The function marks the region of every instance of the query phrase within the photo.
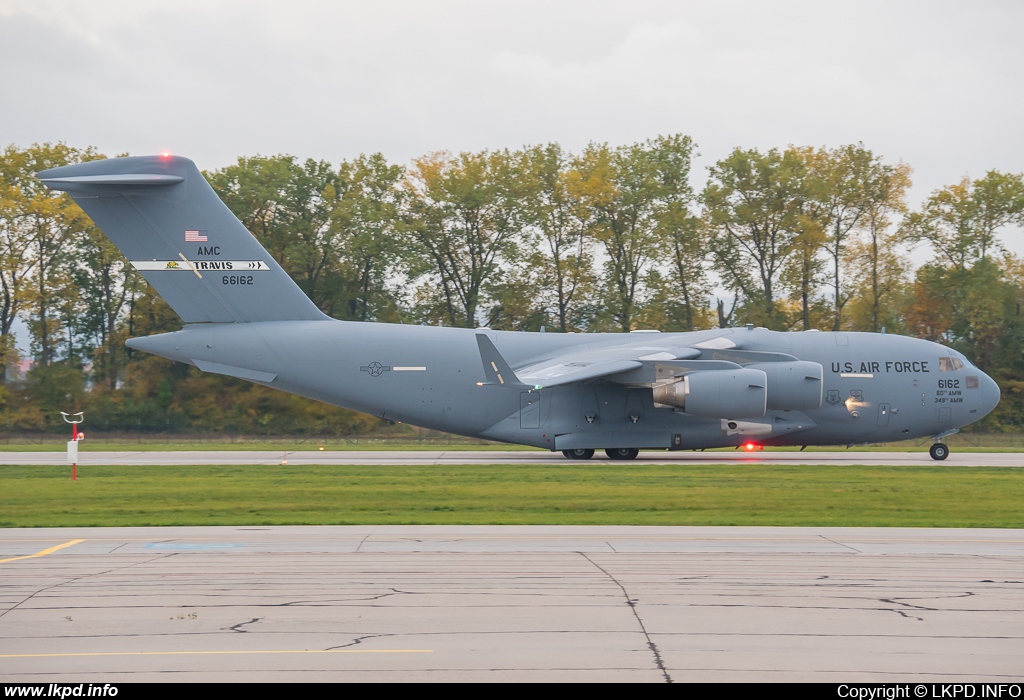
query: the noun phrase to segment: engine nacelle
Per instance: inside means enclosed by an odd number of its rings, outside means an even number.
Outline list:
[[[746,365],[746,369],[756,369],[764,372],[767,377],[767,409],[806,411],[817,409],[821,406],[823,390],[823,369],[820,363],[805,361],[793,361],[789,362],[771,362]]]
[[[705,417],[726,418],[747,418],[764,416],[767,408],[767,377],[765,372],[758,369],[742,368],[738,369],[697,371],[688,374],[681,380],[653,387],[653,399],[656,404],[681,408],[688,414]]]

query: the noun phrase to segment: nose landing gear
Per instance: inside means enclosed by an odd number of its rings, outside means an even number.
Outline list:
[[[949,450],[948,446],[941,442],[937,442],[932,444],[929,450],[929,453],[933,460],[941,461],[946,459],[949,455],[950,450]]]

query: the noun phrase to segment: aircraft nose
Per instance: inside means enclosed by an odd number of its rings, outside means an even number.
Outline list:
[[[981,416],[987,415],[996,408],[1000,400],[1001,392],[997,383],[990,377],[986,374],[982,373],[980,378],[981,398],[981,403],[980,410]]]

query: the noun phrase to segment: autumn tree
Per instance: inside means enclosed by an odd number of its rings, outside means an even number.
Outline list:
[[[898,332],[902,328],[901,314],[909,262],[901,252],[902,237],[897,219],[906,213],[906,194],[911,185],[911,168],[905,164],[885,167],[869,181],[868,208],[861,220],[861,235],[850,248],[849,255],[854,293],[850,303],[853,328],[857,330],[878,332],[885,328]]]
[[[82,339],[80,350],[93,356],[92,380],[104,383],[110,392],[115,389],[127,358],[124,342],[128,337],[129,324],[123,322],[136,294],[147,286],[144,280],[109,240],[95,226],[90,226],[83,236],[78,237],[75,263],[71,268],[71,280],[81,292],[75,299],[75,308],[71,315],[74,319],[74,331]]]
[[[409,261],[410,278],[425,277],[428,281],[420,287],[421,301],[435,306],[449,325],[475,327],[485,284],[499,282],[502,264],[517,257],[525,227],[521,205],[524,178],[516,158],[508,151],[458,154],[437,153],[415,160],[408,174],[409,200],[407,212],[408,241],[417,255]]]
[[[605,259],[605,280],[602,303],[619,329],[627,332],[632,330],[645,279],[661,259],[665,234],[687,236],[693,231],[683,220],[683,211],[694,199],[688,180],[694,148],[689,136],[673,135],[613,149],[606,144],[591,144],[576,161],[581,197],[592,213],[594,238],[600,243]]]
[[[778,308],[780,277],[802,229],[801,213],[807,196],[806,168],[800,155],[791,149],[781,153],[775,149],[763,154],[755,149],[749,150],[735,149],[729,156],[710,168],[710,179],[702,195],[705,221],[710,233],[709,244],[714,256],[714,266],[727,286],[737,289],[742,294],[751,320],[773,328],[785,328],[788,322]]]
[[[537,249],[527,262],[528,268],[534,271],[536,288],[548,298],[546,305],[552,310],[557,330],[564,332],[580,330],[585,326],[585,301],[596,285],[593,254],[593,211],[584,204],[580,172],[573,167],[572,158],[557,144],[527,148],[522,154],[522,170],[526,185],[522,204],[527,223],[537,231]],[[526,312],[536,315],[536,308]],[[520,271],[519,278],[529,276]]]
[[[1001,248],[996,237],[996,232],[1007,225],[1024,223],[1024,177],[1020,174],[1005,174],[990,170],[983,179],[974,181],[966,177],[958,183],[936,191],[927,199],[921,211],[910,215],[905,222],[905,232],[911,240],[926,241],[946,263],[959,270],[966,270],[979,260],[985,259]]]
[[[330,304],[326,280],[338,257],[334,231],[330,226],[331,203],[325,195],[336,183],[336,175],[330,163],[311,159],[299,164],[293,156],[279,155],[270,157],[258,156],[238,159],[237,164],[205,175],[218,194],[237,217],[260,241],[318,307],[326,311]]]
[[[401,238],[402,228],[401,213],[407,191],[400,186],[405,172],[400,166],[390,165],[380,153],[368,156],[363,155],[341,164],[334,184],[324,191],[330,203],[331,238],[338,268],[329,313],[344,320],[394,320],[396,301],[388,288],[388,280],[406,254]]]
[[[709,302],[711,287],[706,263],[708,255],[708,233],[703,221],[690,210],[690,202],[681,199],[667,204],[658,217],[657,234],[665,259],[663,263],[667,273],[649,277],[648,282],[659,301],[655,306],[662,308],[666,317],[664,330],[691,331],[707,327],[711,324]]]
[[[872,197],[880,191],[880,181],[888,177],[893,169],[861,145],[848,145],[835,149],[808,150],[806,160],[812,187],[812,196],[823,204],[821,222],[828,235],[824,246],[830,259],[831,295],[833,303],[833,317],[832,330],[837,331],[843,327],[842,320],[843,311],[851,296],[851,291],[845,281],[844,274],[848,258],[848,248],[873,204]]]
[[[0,330],[3,334],[1,351],[9,352],[12,346],[10,331],[13,316],[19,312],[25,317],[32,334],[32,346],[37,363],[46,366],[56,360],[70,299],[76,294],[69,271],[75,262],[73,237],[91,228],[91,222],[67,194],[50,190],[34,175],[43,170],[101,157],[92,149],[78,150],[59,143],[35,145],[25,149],[7,147],[0,162],[3,190],[1,202],[3,270],[0,274],[4,296]]]

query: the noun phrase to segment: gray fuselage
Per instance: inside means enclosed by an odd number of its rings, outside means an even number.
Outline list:
[[[178,332],[128,341],[134,347],[173,359],[391,420],[453,433],[551,449],[640,448],[695,449],[755,443],[762,445],[828,445],[884,442],[948,434],[985,416],[1000,400],[996,383],[952,349],[923,340],[885,334],[808,332],[786,333],[751,328],[721,329],[689,333],[580,334],[524,333],[322,320],[226,324],[193,324]],[[475,335],[485,333],[514,370],[571,351],[621,347],[637,354],[700,344],[722,337],[746,351],[787,354],[823,366],[820,407],[809,410],[767,410],[762,418],[739,420],[693,416],[678,408],[655,406],[650,387],[635,387],[606,378],[533,390],[486,384]]]

